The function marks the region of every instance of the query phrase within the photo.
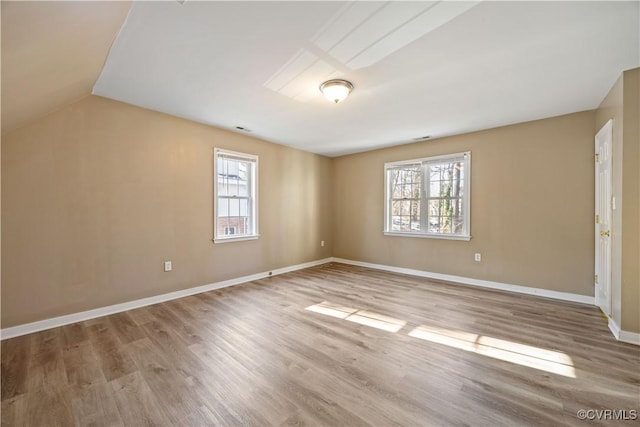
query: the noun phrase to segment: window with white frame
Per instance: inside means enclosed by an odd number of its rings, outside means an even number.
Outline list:
[[[470,210],[469,201],[471,152],[465,152],[447,155],[389,163],[385,163],[385,234],[390,235],[442,238],[465,240],[470,240]]]
[[[258,238],[257,203],[257,188],[258,160],[257,156],[219,149],[214,149],[214,171],[215,181],[214,190],[214,239],[215,243],[232,241],[253,239]]]

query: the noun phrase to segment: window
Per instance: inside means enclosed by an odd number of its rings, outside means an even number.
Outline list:
[[[390,235],[442,238],[465,240],[470,240],[469,207],[470,166],[471,152],[454,154],[385,164],[385,234]]]
[[[233,241],[254,239],[258,238],[257,205],[257,172],[258,160],[256,156],[219,149],[215,149],[214,173],[216,182],[215,186],[214,209],[215,220],[214,229],[214,241],[217,243]]]

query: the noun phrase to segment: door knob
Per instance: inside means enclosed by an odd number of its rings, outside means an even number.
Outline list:
[[[606,231],[601,231],[600,233],[601,237],[610,237],[610,231],[608,230]]]

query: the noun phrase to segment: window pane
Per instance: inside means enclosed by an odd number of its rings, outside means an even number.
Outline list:
[[[229,195],[232,195],[237,196],[239,193],[239,186],[240,188],[239,179],[235,176],[229,178]]]
[[[225,217],[229,216],[229,206],[228,199],[222,198],[218,200],[218,217]]]
[[[250,178],[251,163],[232,159],[222,158],[218,158],[218,196],[249,196],[250,188],[249,178]]]
[[[449,233],[450,226],[451,220],[450,222],[450,217],[429,217],[428,230],[431,233]]]
[[[217,237],[232,237],[255,234],[256,228],[256,220],[252,216],[256,210],[250,209],[253,203],[256,173],[256,161],[250,160],[253,156],[246,156],[236,153],[224,152],[224,150],[216,150],[217,155],[216,162],[216,180],[217,214],[215,228]]]
[[[237,199],[229,199],[229,216],[239,216],[239,210],[240,201]]]
[[[408,216],[407,216],[396,215],[392,216],[392,231],[410,231],[410,217]]]
[[[392,186],[392,194],[391,198],[394,199],[401,199],[404,197],[403,194],[404,187],[401,185],[397,185],[397,184]]]
[[[440,217],[440,232],[443,233],[451,233],[451,218],[450,216]]]
[[[409,215],[411,203],[411,201],[406,200],[402,200],[400,201],[395,201],[393,202],[392,211],[392,215],[401,215],[405,216]]]
[[[435,217],[440,216],[441,209],[440,200],[429,200],[428,203],[428,217],[437,216]]]
[[[217,187],[218,195],[228,195],[228,190],[227,188],[228,184],[227,175],[226,169],[227,171],[227,164],[224,159],[218,158],[217,165]]]
[[[429,177],[430,181],[440,181],[442,178],[441,169],[435,165],[431,165],[429,168]]]
[[[249,179],[251,174],[249,173],[251,165],[246,162],[238,162],[238,170],[239,168],[237,183],[237,195],[245,197],[249,196],[250,186]]]
[[[441,194],[441,181],[437,180],[431,180],[429,184],[429,192],[428,196],[431,197],[439,197]]]
[[[239,202],[239,216],[244,217],[248,217],[248,200],[246,199],[240,199]]]
[[[400,201],[394,201],[392,211],[392,222],[391,227],[392,231],[420,231],[420,200],[402,200]]]
[[[453,217],[452,218],[452,233],[459,234],[464,232],[464,217],[462,216],[455,216]]]
[[[390,231],[397,231],[445,234],[468,234],[468,227],[466,215],[468,210],[465,205],[466,166],[470,158],[468,153],[462,153],[444,157],[415,160],[420,164],[387,165],[387,172],[388,184],[387,191],[389,227]]]
[[[455,199],[451,199],[450,204],[451,202],[451,215],[456,216],[460,218],[463,218],[463,199],[461,198],[457,198]]]
[[[420,196],[421,177],[422,173],[420,165],[413,165],[406,168],[400,169],[393,169],[389,171],[389,177],[391,185],[392,198],[396,199],[405,198],[419,198]]]
[[[420,201],[418,200],[411,201],[410,222],[410,231],[420,231]]]

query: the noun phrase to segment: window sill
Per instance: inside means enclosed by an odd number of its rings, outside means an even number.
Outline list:
[[[215,238],[214,237],[213,242],[217,244],[220,243],[228,243],[241,241],[256,240],[259,238],[259,233],[258,235],[254,235],[237,237],[229,237]]]
[[[390,236],[403,237],[426,238],[436,239],[453,240],[470,241],[472,236],[468,235],[456,235],[434,234],[419,233],[403,232],[393,232],[383,231],[384,235]]]

